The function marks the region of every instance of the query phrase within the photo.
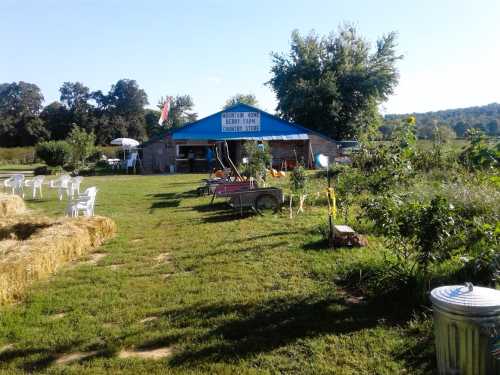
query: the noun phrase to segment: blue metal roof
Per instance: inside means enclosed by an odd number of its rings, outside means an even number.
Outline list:
[[[244,104],[239,103],[232,107],[199,120],[171,132],[173,140],[304,140],[309,139],[308,135],[312,131],[299,125],[287,122],[257,108]]]

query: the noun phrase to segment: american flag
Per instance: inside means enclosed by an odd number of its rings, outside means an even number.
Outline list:
[[[158,123],[160,126],[166,121],[167,121],[170,109],[171,101],[172,98],[171,97],[167,97],[164,103],[163,109],[161,113],[161,115],[158,121]]]

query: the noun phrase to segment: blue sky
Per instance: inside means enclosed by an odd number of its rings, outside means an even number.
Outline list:
[[[332,0],[328,1],[239,1],[235,0],[177,1],[81,0],[51,1],[0,0],[0,82],[29,81],[40,86],[48,103],[59,98],[58,90],[63,81],[81,81],[93,90],[108,90],[111,84],[122,78],[134,78],[147,93],[153,107],[163,95],[189,94],[193,97],[196,111],[202,116],[218,111],[228,97],[238,92],[255,94],[264,110],[274,111],[276,103],[273,92],[263,84],[270,78],[271,52],[289,51],[290,35],[294,28],[306,33],[313,29],[319,34],[327,34],[343,22],[353,22],[368,40],[375,42],[379,36],[390,31],[399,32],[399,51],[406,56],[399,64],[401,79],[395,94],[383,106],[383,112],[394,113],[434,110],[500,102],[500,1],[495,0],[345,1]]]

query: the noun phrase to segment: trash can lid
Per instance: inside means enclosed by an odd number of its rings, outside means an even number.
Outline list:
[[[444,286],[436,288],[431,291],[431,300],[433,305],[449,312],[456,313],[461,315],[480,316],[487,316],[500,314],[500,291],[490,288],[474,286],[469,282],[464,285],[460,285]]]

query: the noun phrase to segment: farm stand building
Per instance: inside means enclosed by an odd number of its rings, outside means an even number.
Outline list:
[[[309,166],[313,161],[313,155],[320,153],[330,156],[331,161],[336,156],[337,148],[335,141],[326,136],[296,124],[285,121],[261,110],[244,104],[238,104],[232,107],[189,124],[179,129],[175,129],[160,137],[150,140],[143,145],[143,165],[145,173],[164,172],[171,170],[182,172],[194,171],[199,172],[208,171],[209,163],[207,158],[210,154],[209,148],[216,146],[221,148],[221,141],[227,141],[230,157],[238,165],[242,159],[242,146],[244,142],[249,140],[267,142],[271,153],[274,167],[278,168],[284,165],[293,166],[297,160],[302,160]]]

